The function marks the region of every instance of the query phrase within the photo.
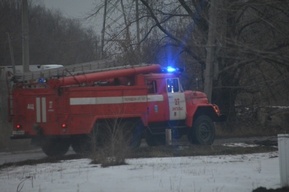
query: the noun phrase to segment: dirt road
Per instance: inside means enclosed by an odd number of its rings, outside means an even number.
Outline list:
[[[276,136],[272,136],[270,137],[259,137],[237,138],[216,139],[213,145],[212,146],[213,150],[214,148],[217,154],[218,152],[219,151],[215,149],[219,149],[221,146],[232,147],[240,147],[247,148],[257,146],[266,145],[264,146],[269,145],[269,147],[273,145],[277,146],[277,138]],[[11,152],[0,152],[0,165],[6,164],[9,163],[13,163],[30,160],[35,160],[42,159],[46,158],[46,156],[42,151],[40,148],[36,148],[37,149],[23,151]],[[178,143],[178,144],[182,146],[182,147],[187,146],[188,149],[190,145],[187,142],[185,138]],[[141,148],[144,148],[146,152],[147,151],[151,149],[147,147],[147,146],[145,142],[143,142]],[[73,151],[71,148],[67,154],[67,155],[71,155],[75,153]],[[197,146],[193,148],[189,148],[194,150],[198,148],[198,146]],[[148,150],[145,149],[148,148]]]

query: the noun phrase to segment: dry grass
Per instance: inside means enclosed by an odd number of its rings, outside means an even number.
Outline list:
[[[104,167],[126,164],[125,160],[130,152],[129,142],[128,137],[129,139],[130,129],[129,124],[118,119],[111,119],[111,120],[101,124],[99,124],[105,127],[96,128],[96,132],[100,133],[100,134],[102,138],[101,147],[95,148],[97,147],[93,147],[91,155],[92,163],[101,164],[103,168]],[[97,141],[95,140],[93,142],[93,146],[97,146]],[[97,137],[93,136],[94,139]]]

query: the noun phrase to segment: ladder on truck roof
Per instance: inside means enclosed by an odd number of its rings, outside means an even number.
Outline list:
[[[78,75],[96,72],[113,70],[130,68],[135,67],[139,67],[148,66],[152,64],[127,65],[124,65],[120,63],[115,60],[98,60],[100,61],[95,61],[84,63],[68,65],[63,67],[47,69],[40,71],[26,72],[22,74],[18,74],[16,73],[13,78],[17,81],[24,82],[28,82],[42,78],[49,79],[62,77]]]

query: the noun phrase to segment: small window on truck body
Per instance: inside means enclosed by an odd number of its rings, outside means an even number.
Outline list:
[[[148,87],[148,93],[153,94],[157,93],[157,84],[155,80],[148,80],[146,83]]]
[[[172,93],[179,92],[180,90],[179,84],[179,80],[178,78],[175,78],[171,79],[167,79],[167,91],[168,93]]]

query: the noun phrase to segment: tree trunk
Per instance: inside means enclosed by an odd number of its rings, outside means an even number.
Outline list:
[[[28,18],[28,4],[27,0],[22,0],[22,56],[23,72],[29,72],[29,35]]]
[[[140,55],[140,33],[139,18],[139,5],[138,0],[136,0],[136,24],[137,40],[137,55]]]
[[[216,13],[217,13],[216,9],[216,5],[217,5],[215,0],[211,0],[210,4],[209,15],[209,28],[207,44],[206,64],[206,67],[204,73],[204,91],[207,95],[209,101],[211,102],[212,100],[212,93],[213,83],[214,71],[215,51],[216,31],[216,17],[217,17]],[[219,1],[221,0],[217,0]]]

